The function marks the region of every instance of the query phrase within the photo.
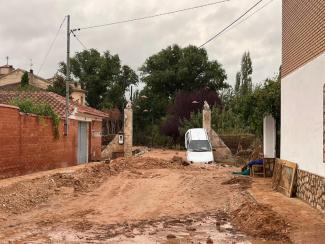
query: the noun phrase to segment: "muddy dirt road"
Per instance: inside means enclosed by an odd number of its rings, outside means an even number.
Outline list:
[[[109,164],[99,163],[39,173],[32,175],[0,181],[0,243],[249,243],[260,239],[288,241],[287,234],[289,227],[285,220],[267,207],[259,205],[245,190],[250,187],[251,182],[249,178],[234,178],[231,174],[236,168],[220,165],[192,166],[184,166],[180,160],[172,160],[173,156],[184,156],[181,152],[161,151],[152,151],[141,157],[115,160]],[[253,215],[258,212],[258,218],[267,222],[262,226]],[[248,224],[253,228],[240,228]]]

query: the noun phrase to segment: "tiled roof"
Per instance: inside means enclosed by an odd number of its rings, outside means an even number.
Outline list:
[[[50,105],[54,111],[62,117],[65,117],[65,97],[59,95],[55,93],[49,92],[34,92],[4,91],[0,91],[0,104],[9,104],[12,100],[17,98],[20,99],[29,99],[33,101],[42,103],[46,103]],[[93,116],[100,117],[108,117],[108,114],[90,107],[77,104],[70,101],[69,111],[72,113],[76,107],[79,114],[81,113]]]

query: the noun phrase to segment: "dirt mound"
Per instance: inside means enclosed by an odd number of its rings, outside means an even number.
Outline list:
[[[248,177],[240,176],[236,176],[238,177],[234,177],[224,182],[222,182],[222,185],[239,185],[240,188],[244,190],[245,189],[246,189],[250,188],[252,183],[252,179]]]
[[[173,161],[169,161],[155,158],[145,157],[134,157],[130,158],[119,158],[114,160],[109,163],[110,168],[112,172],[120,172],[124,170],[141,169],[147,169],[166,168],[171,168],[178,169],[183,168],[182,160],[177,162]]]
[[[184,166],[186,166],[190,165],[190,163],[184,160],[182,157],[178,156],[174,156],[172,159],[172,163],[180,164]]]
[[[250,201],[249,201],[241,205],[241,207],[231,213],[231,219],[233,224],[239,229],[243,232],[253,237],[263,238],[267,240],[282,240],[289,241],[287,235],[289,228],[289,226],[284,219],[269,207],[265,205],[260,204]]]
[[[145,169],[166,168],[183,168],[182,164],[153,158],[145,158],[134,157],[132,158],[120,158],[112,161],[108,164],[102,163],[87,166],[70,173],[58,173],[28,180],[24,180],[4,187],[0,187],[0,211],[3,210],[9,213],[21,213],[46,203],[55,196],[71,194],[78,194],[78,192],[89,191],[100,185],[105,179],[111,175],[115,175],[125,170]]]
[[[110,170],[108,165],[104,164],[98,164],[83,168],[71,173],[58,173],[29,180],[25,180],[0,188],[0,209],[13,214],[25,212],[37,206],[44,204],[49,201],[49,199],[57,195],[71,193],[75,194],[78,192],[89,190],[103,181],[105,177],[109,175]],[[67,188],[71,188],[73,191],[67,191]]]

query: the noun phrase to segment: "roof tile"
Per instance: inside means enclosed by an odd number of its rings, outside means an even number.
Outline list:
[[[47,103],[51,106],[53,110],[63,118],[65,117],[65,108],[66,108],[65,104],[66,102],[64,97],[52,92],[30,92],[8,91],[0,91],[0,104],[10,104],[12,100],[17,98],[20,99],[29,99],[33,101],[43,103]],[[103,118],[108,116],[108,114],[90,107],[77,104],[73,102],[70,102],[69,109],[70,113],[72,113],[76,107],[79,113],[81,113]]]

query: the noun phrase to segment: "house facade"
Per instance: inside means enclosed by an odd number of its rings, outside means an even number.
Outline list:
[[[37,89],[38,90],[43,91],[47,90],[49,86],[53,84],[53,78],[45,79],[37,75],[35,75],[33,70],[31,69],[29,72],[20,68],[16,69],[11,65],[4,65],[0,67],[0,91],[12,91],[19,90],[21,86],[21,79],[24,73],[27,72],[29,79],[29,85]],[[70,85],[71,91],[70,95],[72,100],[77,103],[82,105],[86,105],[86,92],[81,87],[79,83],[74,83]]]
[[[308,1],[302,0],[283,0],[283,23],[281,85],[281,159],[290,161],[298,164],[297,187],[297,196],[311,204],[313,206],[325,210],[325,139],[324,127],[325,119],[324,108],[325,100],[324,95],[325,73],[325,0],[319,0]]]
[[[15,89],[15,88],[20,86],[20,84],[21,78],[26,71],[22,69],[14,69],[12,65],[5,65],[0,67],[0,89],[6,89],[10,90]],[[50,81],[38,76],[34,74],[33,69],[28,72],[29,79],[29,83],[30,85],[43,90],[46,90],[51,83]]]

